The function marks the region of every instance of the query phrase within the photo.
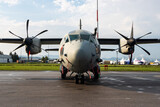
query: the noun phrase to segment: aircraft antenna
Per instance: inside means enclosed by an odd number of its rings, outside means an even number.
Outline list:
[[[82,28],[82,23],[80,18],[80,31]]]
[[[99,36],[99,21],[98,8],[98,0],[97,1],[97,39]]]

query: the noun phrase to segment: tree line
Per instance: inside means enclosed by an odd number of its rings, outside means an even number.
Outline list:
[[[16,61],[20,59],[20,58],[16,52],[12,53],[11,51],[9,54],[11,57],[13,61],[14,62],[18,62]],[[47,62],[49,58],[47,56],[43,56],[41,60],[43,63]],[[4,55],[5,54],[1,51],[0,50],[0,55]]]

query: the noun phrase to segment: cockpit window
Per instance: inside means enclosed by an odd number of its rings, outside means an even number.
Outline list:
[[[68,36],[65,41],[65,43],[69,42]]]
[[[81,34],[80,37],[82,40],[86,40],[89,41],[90,35]]]
[[[68,36],[70,37],[70,41],[77,40],[79,39],[79,35],[73,34]]]

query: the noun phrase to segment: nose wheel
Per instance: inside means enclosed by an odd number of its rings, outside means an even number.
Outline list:
[[[75,76],[75,80],[76,84],[79,84],[79,82],[82,84],[84,84],[84,74],[78,74]]]

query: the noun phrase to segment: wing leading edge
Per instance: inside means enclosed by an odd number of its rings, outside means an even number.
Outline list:
[[[0,39],[0,43],[10,43],[19,44],[23,43],[23,40],[21,39],[9,38],[2,38],[4,39]]]
[[[99,38],[98,40],[101,46],[102,45],[119,45],[120,43],[120,39],[106,38]],[[139,39],[138,41],[137,39],[137,44],[150,44],[153,43],[151,44],[156,43],[160,43],[160,39]]]
[[[58,44],[56,45],[60,44],[61,38],[42,38],[44,39],[40,39],[42,45],[43,43],[44,45],[47,44],[45,45],[50,44]],[[10,43],[19,44],[23,43],[23,40],[22,39],[10,38],[2,38],[1,40],[0,38],[0,43]]]
[[[42,38],[44,39],[39,39],[41,40],[41,44],[45,45],[52,44],[56,44],[54,45],[58,44],[56,45],[60,44],[60,43],[62,39],[63,38]]]
[[[99,38],[98,40],[101,46],[102,45],[119,45],[120,43],[120,39],[106,38]],[[56,44],[54,45],[58,44],[57,45],[61,43],[59,42],[63,39],[61,38],[43,38],[39,40],[42,42],[40,43],[45,45],[50,44]],[[19,44],[23,43],[23,40],[22,39],[10,38],[2,38],[1,40],[0,38],[0,43],[12,43]],[[160,43],[160,39],[139,39],[141,40],[137,40],[137,44],[145,44],[156,43]]]
[[[120,39],[116,39],[108,38],[99,38],[98,40],[100,45],[118,45],[120,43]]]

